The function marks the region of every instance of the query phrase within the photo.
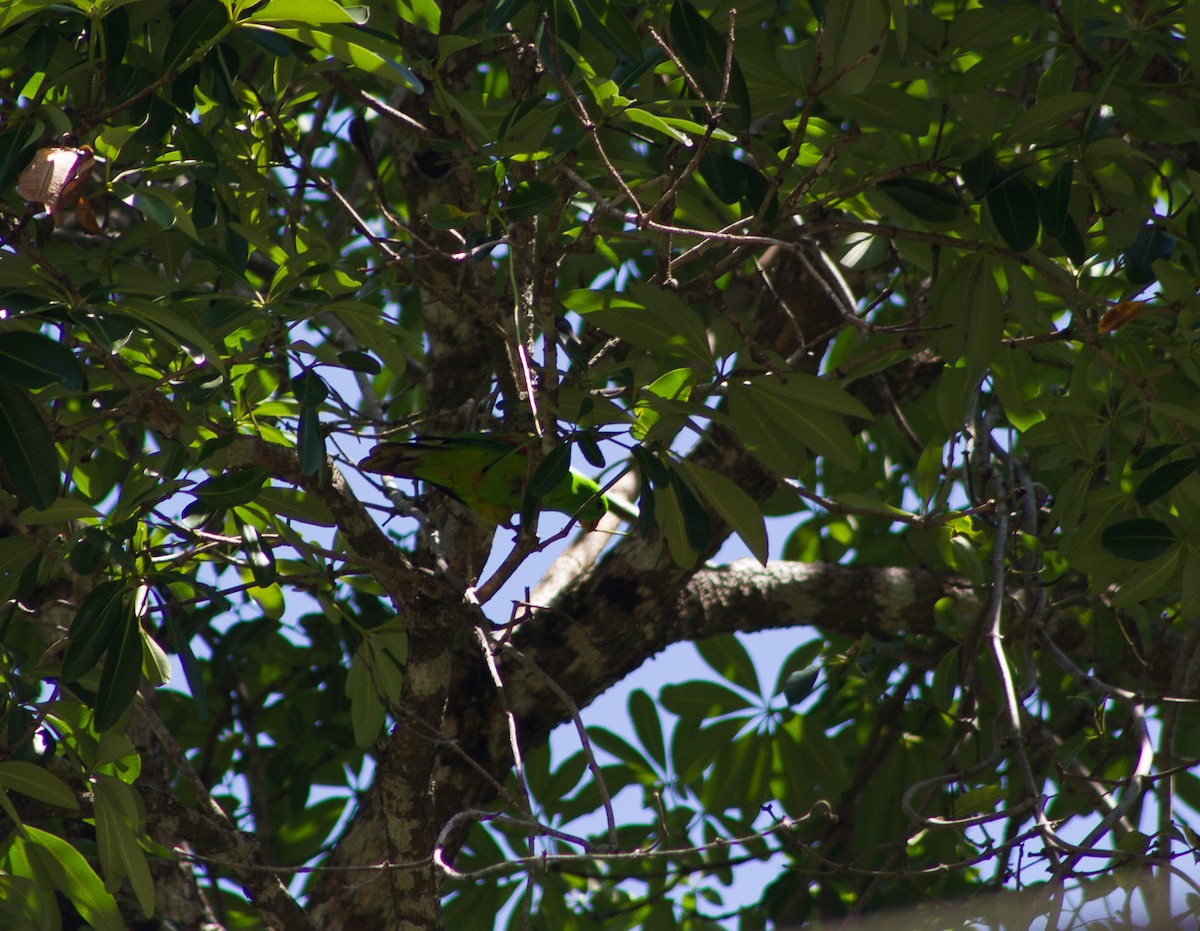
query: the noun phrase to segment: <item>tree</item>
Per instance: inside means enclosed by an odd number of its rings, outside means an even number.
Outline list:
[[[0,10],[0,358],[0,563],[3,567],[0,910],[5,927],[485,927],[507,908],[514,928],[763,928],[1044,882],[1055,922],[1081,877],[1158,873],[1196,901],[1180,857],[1197,856],[1200,452],[1194,343],[1200,238],[1196,4],[1083,0],[815,0],[714,6],[700,0],[374,1],[346,8],[331,0],[15,0]],[[502,437],[524,468],[505,472],[511,501],[357,469],[372,443],[437,441],[466,431]],[[580,710],[667,645],[693,639],[713,675],[630,694],[627,723],[583,730]],[[803,625],[775,683],[761,682],[738,633]],[[757,903],[732,909],[722,895],[743,863],[783,863]],[[595,477],[612,503],[594,531],[570,509],[573,465]],[[497,593],[546,551],[558,559],[515,606]],[[548,734],[575,726],[576,752],[552,759]],[[1169,885],[1146,905],[1157,920],[1183,907]],[[754,558],[713,562],[731,539]]]

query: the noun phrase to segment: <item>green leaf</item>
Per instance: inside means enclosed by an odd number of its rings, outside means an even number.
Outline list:
[[[660,694],[660,699],[664,707],[673,714],[683,717],[698,718],[709,718],[746,710],[752,707],[751,703],[739,693],[723,685],[705,680],[690,680],[683,683],[664,686]]]
[[[265,468],[256,467],[227,472],[207,480],[189,490],[210,510],[248,504],[255,500],[270,474]]]
[[[37,509],[45,510],[55,502],[61,487],[61,476],[55,444],[36,406],[22,390],[0,379],[0,461],[6,470],[13,489]]]
[[[214,0],[189,0],[174,20],[174,24],[163,54],[163,70],[168,73],[174,71],[182,65],[199,49],[215,39],[230,22],[227,10],[224,5]]]
[[[424,86],[417,76],[401,63],[402,47],[377,34],[340,24],[330,24],[318,29],[302,26],[286,28],[266,25],[252,25],[247,28],[265,30],[300,42],[389,83],[409,87],[416,93],[423,93]]]
[[[760,507],[755,500],[733,481],[716,472],[683,460],[680,464],[691,483],[705,501],[724,519],[743,541],[753,556],[765,565],[768,558],[768,540],[764,518]]]
[[[346,797],[330,797],[310,805],[296,816],[284,822],[277,827],[271,840],[271,847],[278,851],[278,855],[272,857],[272,861],[287,864],[300,864],[321,854],[323,846],[345,811],[349,801]]]
[[[255,526],[248,522],[239,522],[243,544],[243,549],[256,584],[262,588],[271,585],[276,581],[277,569],[272,549],[267,542],[261,539]]]
[[[1101,545],[1107,550],[1120,558],[1138,561],[1149,561],[1160,555],[1177,542],[1169,527],[1159,520],[1144,518],[1134,518],[1113,524],[1105,528],[1101,536]]]
[[[322,476],[326,465],[326,456],[324,444],[324,436],[316,409],[306,407],[301,411],[297,439],[297,445],[299,464],[302,472],[307,475]]]
[[[1115,586],[1111,596],[1113,605],[1123,609],[1135,608],[1172,590],[1179,591],[1179,570],[1185,552],[1184,547],[1175,546],[1168,549],[1153,559],[1143,561],[1126,577]]]
[[[666,765],[665,746],[662,728],[656,704],[644,690],[636,689],[631,692],[628,702],[630,719],[638,739],[654,761],[661,767]]]
[[[688,546],[698,554],[707,548],[711,539],[712,529],[708,513],[695,495],[690,485],[683,477],[682,473],[672,470],[670,488],[674,492],[679,505],[683,522],[683,528]]]
[[[507,198],[502,212],[507,220],[515,222],[548,212],[559,197],[557,188],[548,182],[532,181],[515,184]]]
[[[95,726],[97,731],[105,731],[117,724],[133,700],[141,680],[143,653],[141,623],[131,608],[126,608],[116,633],[117,639],[110,645],[102,672],[96,700],[95,715]]]
[[[916,218],[935,223],[953,222],[963,214],[963,207],[954,193],[941,186],[928,181],[910,177],[901,177],[880,182],[879,187],[890,199]]]
[[[951,814],[953,818],[964,818],[985,812],[996,810],[997,804],[1006,794],[1004,787],[998,784],[989,784],[973,788],[955,798],[953,802]]]
[[[1040,142],[1047,137],[1063,136],[1069,131],[1066,125],[1070,119],[1092,105],[1095,98],[1092,93],[1080,91],[1053,96],[1039,100],[1015,118],[1005,134],[1006,139],[1024,144]]]
[[[60,498],[47,509],[28,508],[20,512],[19,519],[20,524],[28,527],[58,525],[73,521],[94,520],[100,516],[99,512],[93,507],[85,502],[72,498]]]
[[[596,746],[625,763],[629,764],[638,769],[652,771],[650,764],[640,751],[626,740],[607,729],[599,726],[591,726],[587,728],[589,740]]]
[[[986,199],[994,224],[1009,247],[1018,252],[1023,252],[1032,247],[1036,239],[1039,226],[1038,201],[1036,191],[1023,172],[1015,171],[1002,178],[987,195]]]
[[[753,694],[760,694],[760,687],[753,661],[740,640],[734,634],[722,634],[697,641],[695,645],[701,657],[714,671],[727,680]]]
[[[959,647],[954,647],[940,660],[934,670],[930,693],[930,697],[934,707],[943,712],[949,712],[953,703],[955,691],[957,687],[959,670],[961,666],[961,656]]]
[[[60,384],[71,390],[82,390],[86,385],[86,376],[75,354],[60,343],[40,333],[29,331],[17,330],[0,333],[0,377],[20,387],[31,389],[40,389],[52,384]]]
[[[369,15],[369,7],[363,6],[342,7],[333,0],[271,0],[253,12],[246,21],[266,23],[292,21],[309,25],[338,24],[363,25],[367,22]]]
[[[563,297],[563,303],[593,324],[615,336],[648,351],[693,358],[708,364],[712,356],[703,319],[673,292],[640,282],[631,282],[628,296],[610,291],[580,290],[570,292]]]
[[[683,483],[673,480],[668,485],[650,498],[650,504],[656,525],[660,528],[675,563],[682,568],[689,568],[694,565],[699,555],[689,542],[687,526],[678,491]],[[647,507],[647,495],[643,492],[642,507],[643,513]]]
[[[688,0],[676,0],[670,13],[669,24],[673,47],[696,82],[707,102],[714,107],[720,98],[724,77],[723,73],[726,56],[726,36],[715,28]],[[750,98],[744,74],[735,55],[732,61],[726,93],[726,119],[741,131],[747,129],[751,122]]]
[[[10,760],[0,763],[0,786],[20,793],[45,803],[67,809],[78,810],[79,805],[74,793],[60,778],[44,767],[29,762]]]
[[[885,39],[885,32],[889,22],[889,13],[882,0],[844,0],[830,7],[825,25],[826,66],[822,69],[821,80],[828,80],[838,75],[834,90],[847,96],[863,95],[867,92],[881,63],[881,57],[877,44]]]
[[[583,28],[621,61],[630,66],[640,64],[643,56],[642,43],[623,10],[611,0],[575,0],[575,7],[579,14]]]
[[[704,18],[688,0],[674,0],[669,18],[670,35],[672,40],[672,46],[689,69],[702,70],[708,66],[708,42],[706,36],[711,27]]]
[[[66,841],[40,829],[27,825],[25,829],[28,839],[28,853],[43,874],[49,875],[54,884],[96,931],[122,931],[126,927],[112,895],[105,890],[100,879],[80,853]]]
[[[131,793],[133,789],[110,775],[98,774],[95,786],[95,808],[97,844],[105,874],[105,889],[116,893],[125,877],[129,879],[143,915],[150,917],[155,911],[155,887],[144,852],[126,822],[125,805],[121,805],[121,795]]]
[[[798,474],[803,464],[805,446],[829,458],[834,464],[849,470],[858,470],[860,456],[857,444],[840,417],[819,406],[824,391],[806,395],[805,386],[816,382],[840,395],[850,407],[862,405],[831,384],[789,376],[787,383],[764,379],[729,386],[730,422],[750,450],[772,469],[786,476]]]
[[[346,677],[345,692],[351,703],[351,721],[356,745],[361,748],[371,747],[378,738],[386,717],[386,711],[378,697],[363,647],[359,647],[352,659],[350,669]]]
[[[118,629],[127,613],[124,581],[113,580],[97,585],[83,600],[70,627],[68,645],[63,657],[62,676],[66,682],[75,682],[92,670],[118,633]]]
[[[326,504],[318,496],[298,489],[266,487],[256,496],[255,502],[272,514],[288,520],[294,520],[322,527],[333,527],[336,523]]]

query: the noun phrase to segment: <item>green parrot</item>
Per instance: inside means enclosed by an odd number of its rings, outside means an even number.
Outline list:
[[[421,480],[456,498],[492,524],[505,524],[521,510],[527,478],[527,449],[537,438],[516,434],[474,432],[447,436],[426,436],[405,442],[392,442],[376,445],[358,467],[366,471]],[[595,481],[571,470],[564,480],[540,499],[542,509],[560,512],[576,518],[587,527],[594,527],[611,505]]]

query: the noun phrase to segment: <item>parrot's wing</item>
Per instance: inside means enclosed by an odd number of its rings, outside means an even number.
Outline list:
[[[367,457],[360,461],[359,468],[365,471],[436,482],[436,479],[424,473],[451,470],[445,465],[459,459],[468,464],[470,468],[489,467],[494,463],[519,451],[522,438],[503,434],[467,433],[449,436],[425,436],[409,441],[386,442],[375,446]]]
[[[600,487],[595,481],[572,470],[565,480],[545,495],[541,501],[543,509],[563,513],[576,518],[586,526],[594,526],[609,509],[608,499],[603,495]]]
[[[525,448],[532,438],[514,434],[488,433],[466,433],[446,437],[426,436],[410,441],[378,444],[358,465],[362,470],[424,481],[452,496],[493,523],[503,523],[522,509],[527,476]],[[572,470],[564,481],[545,495],[540,502],[542,508],[563,513],[579,520],[585,525],[595,525],[610,507],[597,482]]]
[[[493,523],[503,523],[520,509],[520,494],[526,478],[526,459],[520,454],[524,438],[501,434],[483,434],[475,433],[444,437],[428,436],[411,441],[378,444],[358,465],[362,470],[421,480],[452,496]]]

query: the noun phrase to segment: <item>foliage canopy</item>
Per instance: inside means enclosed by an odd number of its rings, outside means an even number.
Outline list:
[[[446,927],[599,928],[765,928],[1046,880],[1060,915],[1080,877],[1145,866],[1184,883],[1147,906],[1162,919],[1197,891],[1175,860],[1197,855],[1200,611],[1199,355],[1200,190],[1200,4],[1145,0],[754,0],[734,8],[701,0],[374,0],[348,7],[331,0],[13,0],[0,6],[0,641],[0,924],[9,927]],[[426,472],[424,486],[357,468],[370,445],[468,432],[531,437],[499,503]],[[629,694],[627,719],[583,729],[578,710],[669,644],[692,639],[712,675]],[[796,627],[795,648],[764,681],[737,633]],[[592,475],[615,504],[591,533],[570,515],[582,487],[571,466]],[[751,904],[726,904],[741,864],[770,860],[778,875]],[[550,758],[549,732],[580,723],[574,752]],[[530,585],[518,603],[500,596],[510,579]]]

